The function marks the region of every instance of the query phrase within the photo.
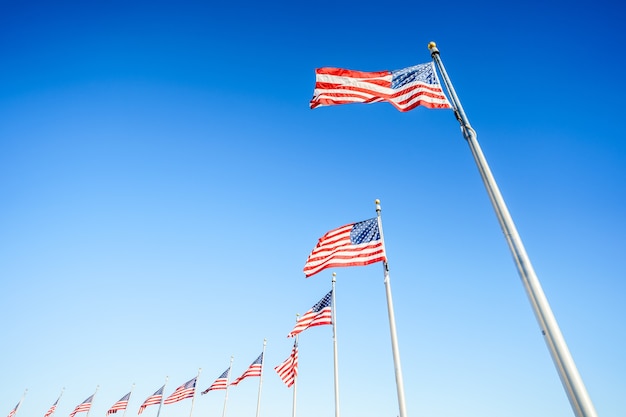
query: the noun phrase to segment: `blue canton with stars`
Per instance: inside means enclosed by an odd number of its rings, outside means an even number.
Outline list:
[[[434,74],[433,67],[431,63],[422,64],[398,70],[391,71],[392,75],[391,88],[396,89],[400,88],[409,83],[417,81],[423,82],[429,84],[438,84]]]
[[[327,294],[317,303],[312,307],[312,311],[317,313],[319,312],[325,308],[330,306],[331,304],[332,294],[332,290]]]
[[[375,240],[380,240],[380,234],[378,228],[378,221],[376,217],[371,219],[360,222],[354,224],[350,233],[350,237],[351,243],[355,245],[364,243],[368,243]]]

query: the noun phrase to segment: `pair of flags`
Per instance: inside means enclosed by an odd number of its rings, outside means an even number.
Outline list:
[[[244,379],[248,377],[259,377],[261,376],[263,361],[263,353],[261,353],[251,364],[243,374],[232,382],[231,381],[230,385],[237,385]],[[203,395],[213,390],[220,390],[228,388],[228,380],[230,372],[230,366],[217,378],[211,386],[201,393]]]
[[[170,396],[163,400],[163,404],[172,404],[194,396],[197,379],[197,377],[195,377],[178,387]],[[161,386],[154,394],[148,397],[140,407],[137,414],[141,414],[147,406],[160,404],[163,397],[163,392],[166,385]]]

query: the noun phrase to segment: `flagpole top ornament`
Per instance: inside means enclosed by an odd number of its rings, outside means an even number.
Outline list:
[[[430,41],[428,45],[428,49],[431,51],[431,55],[437,53],[438,55],[439,51],[435,42],[434,41]]]

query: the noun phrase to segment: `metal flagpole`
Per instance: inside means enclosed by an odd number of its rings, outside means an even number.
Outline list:
[[[394,362],[395,374],[399,407],[399,417],[407,417],[403,381],[399,351],[397,337],[394,311],[393,306],[388,264],[387,259],[383,262],[384,272],[384,282],[386,293],[391,339],[392,350]],[[385,250],[381,213],[380,200],[375,199],[379,233],[386,259],[386,249]]]
[[[61,392],[56,402],[55,403],[58,407],[58,403],[64,392],[65,388],[66,387],[63,387]],[[55,408],[52,413],[51,413],[49,417],[53,417],[53,416],[56,411],[56,406]]]
[[[571,405],[577,417],[597,417],[596,411],[585,387],[537,277],[509,212],[477,140],[476,132],[472,128],[444,67],[435,43],[431,42],[428,46],[429,50],[441,73],[447,89],[452,99],[455,115],[461,126],[462,132],[469,145],[506,240],[508,244],[532,307]]]
[[[292,417],[296,417],[296,402],[297,382],[298,376],[297,372],[294,371],[293,396],[292,413]],[[294,349],[296,350],[295,354],[297,355],[298,338],[298,334],[296,334],[294,342]],[[299,314],[296,314],[296,324],[298,321]],[[296,365],[292,363],[292,366]]]
[[[338,352],[337,347],[336,324],[336,309],[335,292],[336,274],[334,271],[332,274],[332,296],[331,303],[332,307],[331,310],[332,314],[333,340],[334,368],[334,377],[335,399],[335,417],[340,417],[339,398],[339,387],[338,364]]]
[[[201,371],[201,368],[199,368],[199,371],[195,382],[194,389],[194,393],[192,397],[191,406],[190,417],[192,417],[192,416],[194,405],[196,391],[197,385],[198,387],[198,382]]]
[[[132,392],[135,386],[134,382],[133,384],[130,391],[129,395],[128,402],[130,402],[130,398],[132,394]],[[124,412],[122,416],[123,417],[125,417],[126,412],[128,407],[128,403],[124,409]]]
[[[261,399],[262,383],[263,371],[265,359],[265,350],[267,341],[268,340],[264,339],[263,346],[261,367],[259,385],[258,396],[256,413],[256,417],[259,417],[260,413],[260,403]]]
[[[95,397],[99,389],[99,384],[96,388],[96,390],[93,396],[92,395],[92,400],[88,410],[87,411],[86,417],[89,417],[89,414],[95,400]]]
[[[228,390],[231,372],[232,370],[232,365],[234,357],[232,356],[231,355],[230,361],[229,370],[227,378],[225,392],[225,396],[223,410],[222,417],[225,417],[228,395]]]
[[[21,407],[21,405],[28,391],[28,389],[25,389],[25,390],[22,397],[19,402],[15,410],[14,416],[17,415],[18,412]]]
[[[159,408],[157,412],[157,417],[159,417],[163,403],[165,395],[165,387],[168,381],[168,376],[166,376],[166,379],[163,388],[161,396],[161,400],[159,404]]]

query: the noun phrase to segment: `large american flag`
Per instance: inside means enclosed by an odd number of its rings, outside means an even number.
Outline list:
[[[332,290],[319,301],[297,321],[293,330],[289,333],[287,337],[293,337],[310,327],[322,325],[328,325],[332,324],[332,313],[331,308],[332,294]]]
[[[163,393],[165,385],[164,385],[159,389],[154,393],[154,394],[147,398],[144,402],[140,407],[137,414],[141,414],[147,406],[152,405],[160,404],[163,396]]]
[[[114,414],[115,413],[120,410],[124,410],[127,408],[129,400],[131,394],[130,392],[124,396],[119,400],[107,411],[106,415]]]
[[[164,404],[171,404],[183,400],[187,398],[191,398],[194,396],[197,377],[195,377],[184,384],[179,387],[168,397],[164,400]]]
[[[88,412],[91,407],[93,399],[93,398],[95,394],[93,394],[76,407],[72,413],[70,413],[69,417],[74,417],[76,413],[83,412]]]
[[[60,395],[59,397],[55,402],[45,414],[44,417],[50,417],[55,411],[57,407],[58,403],[60,399]]]
[[[386,260],[384,248],[378,227],[378,218],[374,218],[346,225],[330,231],[320,238],[316,246],[308,257],[304,267],[305,276],[309,277],[327,268],[334,267],[362,266]]]
[[[311,109],[322,106],[355,103],[372,103],[386,101],[392,104],[399,110],[405,112],[421,105],[428,108],[451,108],[450,104],[444,94],[438,79],[433,62],[429,62],[398,70],[390,71],[367,72],[328,67],[316,69],[316,81],[314,95],[310,102]]]
[[[263,353],[261,353],[243,374],[232,382],[231,385],[237,385],[241,381],[247,377],[259,377],[261,376],[263,360]]]
[[[230,371],[230,367],[224,371],[214,382],[211,386],[202,392],[201,391],[201,395],[207,394],[209,391],[214,390],[219,390],[226,389],[228,385],[228,380]]]
[[[294,384],[297,373],[298,357],[298,353],[297,340],[295,340],[293,348],[291,354],[283,363],[279,365],[274,368],[283,382],[287,385],[288,388]]]

